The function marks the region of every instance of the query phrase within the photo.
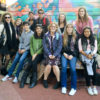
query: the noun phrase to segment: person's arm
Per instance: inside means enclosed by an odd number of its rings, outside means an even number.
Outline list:
[[[97,40],[95,40],[94,49],[93,53],[92,51],[92,56],[96,54],[97,52]]]
[[[59,38],[57,50],[54,52],[54,55],[55,57],[61,53],[62,47],[62,37],[63,36],[59,35]]]
[[[92,17],[89,16],[89,25],[91,28],[93,33],[93,21]]]
[[[43,38],[43,47],[44,51],[48,56],[52,54],[51,53],[48,49],[46,43],[46,36],[47,38],[46,34]]]
[[[33,35],[30,40],[30,51],[32,57],[34,55],[33,44]]]
[[[23,34],[24,34],[23,32],[20,38],[19,49],[21,49],[23,42]]]

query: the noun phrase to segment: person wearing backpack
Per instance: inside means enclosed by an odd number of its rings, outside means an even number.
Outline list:
[[[36,24],[41,24],[43,28],[45,34],[48,30],[48,27],[50,23],[47,17],[44,16],[44,10],[43,9],[39,9],[38,12],[38,16],[39,16],[36,21]]]

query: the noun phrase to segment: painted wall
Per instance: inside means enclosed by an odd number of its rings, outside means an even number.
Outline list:
[[[78,9],[81,6],[85,6],[90,16],[92,16],[94,20],[94,24],[96,25],[100,25],[100,0],[12,0],[13,3],[11,4],[12,3],[8,1],[12,1],[10,0],[6,0],[7,2],[8,7],[8,11],[9,11],[13,14],[15,19],[19,17],[21,17],[23,21],[29,16],[27,15],[29,11],[33,11],[36,15],[35,17],[37,17],[37,11],[39,8],[43,8],[45,12],[45,14],[49,19],[51,21],[57,21],[59,13],[62,12],[66,14],[66,17],[67,21],[71,22],[75,21]],[[10,4],[10,5],[8,4],[9,2]]]

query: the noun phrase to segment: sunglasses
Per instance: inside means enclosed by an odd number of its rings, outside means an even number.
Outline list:
[[[5,17],[6,20],[7,18],[10,19],[12,17]]]

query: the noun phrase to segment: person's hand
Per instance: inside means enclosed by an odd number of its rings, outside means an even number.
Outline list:
[[[50,59],[54,59],[56,57],[53,55],[49,55],[49,56]]]
[[[92,59],[94,57],[90,54],[88,55],[87,56],[88,59]]]
[[[21,55],[22,54],[26,51],[24,49],[22,50],[19,49],[18,51]]]
[[[64,53],[62,54],[64,55],[67,60],[69,56],[67,55],[69,54]]]
[[[37,54],[34,54],[32,57],[32,61],[36,58]]]
[[[19,37],[16,33],[16,39],[19,39]]]
[[[18,53],[21,54],[21,50],[19,48]]]
[[[71,55],[67,58],[70,60],[74,57]]]

